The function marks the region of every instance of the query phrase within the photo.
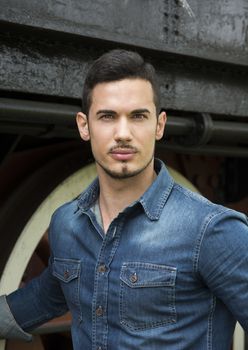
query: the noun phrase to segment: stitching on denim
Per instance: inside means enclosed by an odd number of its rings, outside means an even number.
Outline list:
[[[201,201],[202,202],[210,207],[210,206],[215,205],[215,204],[211,202],[206,198],[204,197],[200,194],[192,191],[184,187],[177,183],[175,183],[174,189],[177,190],[187,197],[193,200]]]
[[[96,315],[95,310],[97,303],[97,294],[99,282],[98,273],[97,269],[98,267],[99,260],[102,255],[104,250],[105,250],[106,246],[109,242],[110,236],[112,240],[112,236],[108,235],[107,234],[104,238],[98,257],[96,264],[95,273],[94,284],[94,288],[92,302],[92,341],[93,347],[96,345],[97,341],[97,336],[96,338],[97,330],[97,319]],[[124,223],[124,218],[122,222],[121,220],[118,225],[114,226],[119,228],[117,230],[116,228],[116,233],[114,238],[114,242],[112,246],[107,264],[110,267],[112,261],[119,244],[121,230]],[[107,295],[104,296],[104,300],[106,300],[106,305],[108,301],[108,289],[107,292],[106,290]],[[103,347],[104,349],[107,341],[107,336],[105,337],[105,335],[103,339],[105,343]],[[108,332],[108,325],[106,321],[106,329]],[[108,288],[108,284],[107,282],[107,286]],[[106,308],[105,313],[107,310]]]
[[[62,276],[54,270],[53,266],[52,274],[66,285],[68,284],[70,289],[71,288],[71,284],[69,283],[76,283],[75,290],[75,297],[73,293],[73,301],[77,306],[79,311],[78,314],[78,322],[80,323],[82,320],[82,310],[80,300],[80,291],[81,271],[81,260],[75,259],[70,259],[54,258],[54,262],[56,261],[60,263],[69,263],[69,266],[75,265],[77,266],[75,270],[77,272],[73,274],[73,277],[68,280],[65,280],[63,276]]]
[[[158,220],[161,214],[161,212],[169,196],[174,185],[174,180],[171,180],[170,183],[165,191],[161,194],[160,199],[157,206],[154,211],[156,213],[154,214],[149,211],[148,205],[147,207],[146,202],[143,198],[140,201],[141,205],[142,204],[145,211],[149,219],[154,220]]]
[[[212,346],[213,326],[213,320],[214,314],[216,303],[216,299],[212,294],[211,301],[211,306],[209,311],[208,322],[207,340],[207,348],[208,350],[212,350]]]
[[[37,323],[41,322],[45,322],[51,319],[54,316],[50,313],[46,313],[41,316],[37,318],[27,321],[24,323],[20,325],[23,329],[32,327],[34,325]]]
[[[122,265],[121,270],[120,279],[131,288],[153,287],[166,286],[174,286],[175,282],[177,269],[173,267],[148,263],[134,262],[124,262]],[[131,283],[127,277],[125,272],[132,268],[134,268],[141,269],[147,271],[147,270],[151,271],[161,271],[168,274],[166,282],[165,280],[163,280],[154,282],[150,281],[142,282],[135,282],[135,284]],[[141,271],[138,272],[141,273]]]
[[[77,285],[77,302],[79,313],[78,319],[78,323],[81,323],[83,318],[82,311],[82,307],[80,301],[80,290],[81,282],[80,284],[81,280],[81,264],[80,264]]]
[[[227,212],[231,210],[229,209],[226,210],[222,210],[216,213],[217,212],[215,212],[208,216],[205,222],[203,223],[202,228],[198,237],[194,248],[193,259],[193,272],[196,274],[198,274],[198,266],[200,254],[201,246],[207,230],[211,222],[217,217],[227,213]]]
[[[177,319],[176,313],[175,315],[174,312],[174,308],[171,313],[171,317],[170,315],[167,320],[158,322],[143,323],[141,326],[134,326],[121,319],[120,324],[132,331],[142,331],[144,330],[158,328],[158,327],[170,325],[176,323]]]
[[[97,338],[96,340],[97,326],[97,319],[95,311],[97,303],[97,294],[98,286],[99,282],[98,275],[97,271],[99,258],[102,254],[103,251],[106,246],[107,242],[107,238],[105,235],[105,239],[103,241],[98,257],[95,268],[94,284],[92,302],[92,344],[96,344]]]
[[[60,281],[63,281],[64,283],[68,283],[77,278],[80,276],[81,268],[81,262],[80,260],[72,259],[62,259],[54,257],[53,259],[54,263],[54,264],[52,267],[52,272],[53,276],[57,277]],[[66,266],[67,263],[69,267],[70,266],[77,265],[77,267],[72,270],[74,271],[72,274],[69,279],[65,279],[63,273],[61,275],[61,272],[55,270],[55,263],[56,263],[60,266],[61,266],[63,262],[63,266]],[[63,270],[62,272],[64,272]]]
[[[140,322],[140,324],[135,326],[134,324],[130,324],[127,319],[125,315],[125,311],[127,308],[127,298],[125,298],[125,294],[126,285],[120,278],[120,293],[119,306],[120,304],[119,311],[120,323],[125,327],[126,327],[130,330],[136,331],[140,331],[148,329],[156,328],[162,326],[169,325],[175,323],[177,320],[176,308],[175,303],[175,295],[176,291],[175,282],[173,286],[168,286],[167,289],[168,296],[169,300],[168,304],[167,304],[170,311],[170,313],[167,317],[166,319],[152,322]],[[123,264],[122,269],[126,266]],[[174,278],[174,282],[176,278],[176,276],[175,275]]]
[[[91,184],[87,188],[87,189],[80,194],[77,199],[77,206],[82,210],[89,208],[93,202],[96,198],[96,192],[98,191],[99,187],[99,182],[98,178],[95,178]]]
[[[178,269],[175,267],[173,267],[165,265],[142,262],[138,262],[132,261],[130,262],[123,262],[122,267],[137,267],[148,268],[154,270],[162,270],[171,271],[175,271]]]

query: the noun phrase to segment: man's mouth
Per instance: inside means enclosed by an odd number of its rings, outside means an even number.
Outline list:
[[[114,159],[117,160],[125,161],[129,160],[134,157],[134,156],[137,152],[137,150],[133,148],[123,148],[119,147],[121,148],[115,148],[113,149],[109,152]]]

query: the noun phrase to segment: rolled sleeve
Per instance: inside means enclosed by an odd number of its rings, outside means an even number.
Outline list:
[[[1,296],[0,297],[0,338],[5,339],[17,339],[27,341],[31,341],[32,339],[32,335],[23,331],[23,330],[17,323],[12,314],[6,299],[5,295]]]

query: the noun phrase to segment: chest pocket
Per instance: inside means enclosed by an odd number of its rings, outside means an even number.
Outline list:
[[[80,276],[80,260],[54,258],[52,268],[52,272],[55,277],[59,279],[61,287],[68,304],[79,306],[79,298]]]
[[[120,277],[120,316],[122,325],[132,330],[142,330],[157,327],[176,322],[175,293],[176,269],[177,268],[147,263],[131,262],[123,264]]]

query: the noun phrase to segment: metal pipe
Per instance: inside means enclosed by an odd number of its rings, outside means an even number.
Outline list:
[[[194,154],[198,155],[200,154],[204,154],[229,157],[241,157],[248,158],[248,148],[242,147],[233,147],[217,145],[208,145],[197,147],[188,147],[180,146],[176,144],[171,144],[165,143],[162,141],[163,142],[159,142],[157,146],[162,149],[169,150],[175,152],[187,154]]]
[[[212,134],[211,141],[228,141],[233,142],[248,143],[248,122],[244,123],[236,122],[232,122],[214,121],[213,124],[213,129]]]
[[[0,98],[0,122],[1,132],[13,133],[30,134],[37,136],[48,137],[77,137],[78,134],[75,127],[75,116],[80,107],[75,105],[64,104],[25,100],[12,99],[4,98]],[[209,141],[226,141],[231,144],[235,142],[248,144],[248,122],[219,121],[211,119],[211,136]],[[199,128],[194,117],[169,116],[166,128],[165,134],[169,136],[175,136],[175,142],[177,136],[183,136],[186,138]],[[197,141],[194,146],[197,146]],[[204,128],[209,127],[205,125]]]
[[[70,126],[75,125],[75,115],[81,108],[73,105],[54,103],[44,102],[40,101],[20,100],[16,99],[0,98],[0,120],[11,122],[16,122],[23,123],[21,122],[36,124],[54,124],[59,125]]]
[[[166,126],[165,133],[169,135],[178,136],[189,135],[193,131],[196,126],[196,124],[193,119],[189,118],[173,116],[169,116],[167,121]]]

